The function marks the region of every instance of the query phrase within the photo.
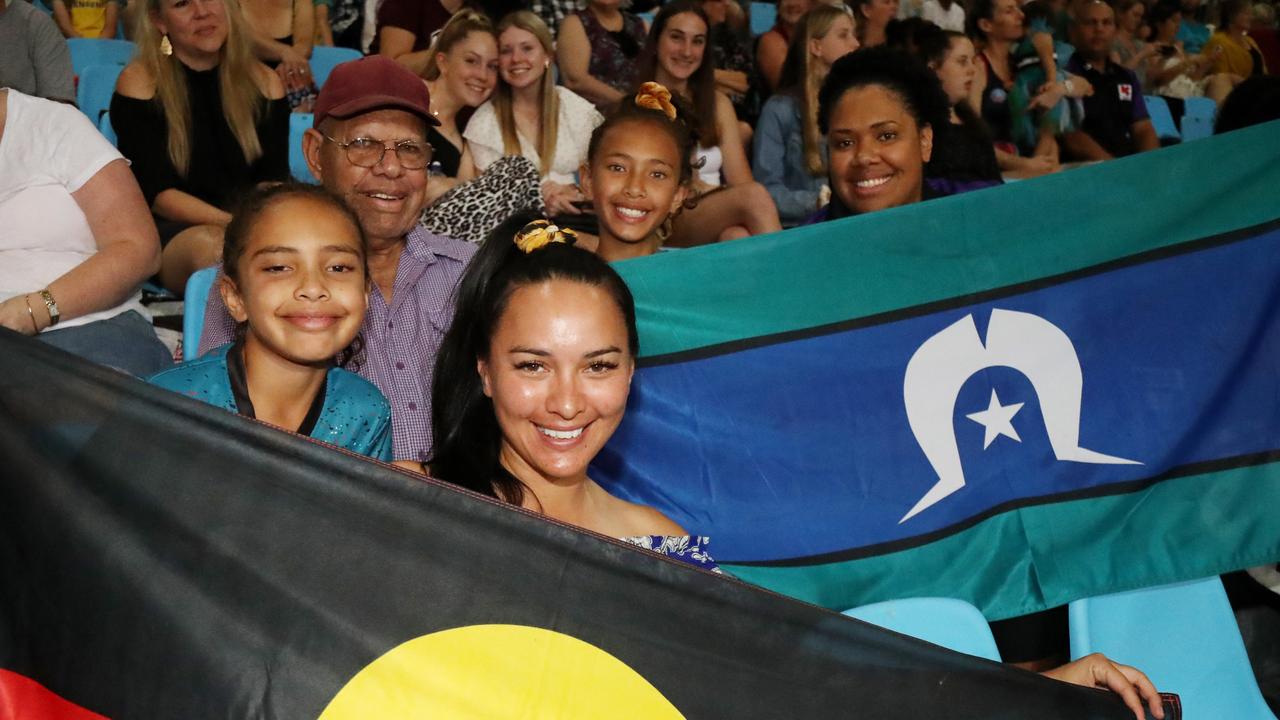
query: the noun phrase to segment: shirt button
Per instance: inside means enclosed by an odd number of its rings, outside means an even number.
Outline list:
[[[417,408],[416,403],[412,402],[408,403],[408,408],[411,410],[416,410]]]
[[[396,368],[402,370],[404,369],[404,365],[401,361],[396,363]]]

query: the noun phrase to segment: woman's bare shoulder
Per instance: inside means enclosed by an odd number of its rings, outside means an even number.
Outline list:
[[[619,515],[627,531],[619,536],[641,536],[645,535],[668,536],[685,536],[689,533],[677,523],[659,510],[650,506],[635,503],[617,498],[613,498],[619,505]]]
[[[155,79],[148,68],[138,60],[133,60],[123,69],[116,83],[116,92],[125,97],[143,100],[148,100],[155,96],[156,90],[156,84]]]

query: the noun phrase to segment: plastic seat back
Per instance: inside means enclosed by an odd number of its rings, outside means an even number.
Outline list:
[[[116,82],[123,69],[123,65],[111,64],[89,65],[80,73],[77,91],[77,104],[95,125],[99,124],[103,114],[108,110]]]
[[[1180,694],[1185,718],[1275,719],[1259,691],[1236,621],[1220,580],[1216,577],[1074,601],[1069,606],[1071,655],[1073,659],[1098,651],[1115,661],[1142,669],[1160,690]]]
[[[1171,112],[1165,100],[1161,97],[1148,95],[1144,97],[1149,115],[1157,135],[1162,144],[1181,141],[1181,135],[1175,123]]]
[[[73,70],[77,76],[83,75],[86,68],[93,65],[127,65],[135,54],[136,49],[134,43],[123,39],[81,38],[73,38],[67,40],[72,60]]]
[[[350,48],[336,47],[316,46],[312,48],[312,53],[309,63],[316,86],[321,88],[332,70],[337,64],[362,57],[359,51]]]
[[[1184,142],[1212,136],[1217,109],[1217,105],[1212,99],[1203,97],[1195,97],[1185,99],[1185,112],[1182,122],[1182,137]]]
[[[314,115],[310,113],[294,113],[290,115],[289,164],[291,173],[297,181],[315,184],[319,182],[311,172],[306,162],[302,147],[302,141],[306,130],[311,127],[314,121]]]
[[[183,312],[183,361],[189,361],[196,358],[200,338],[202,333],[207,302],[217,275],[217,267],[209,267],[198,270],[189,277],[185,290]]]
[[[926,597],[885,601],[847,610],[843,614],[959,652],[995,661],[1001,659],[988,623],[979,610],[970,603],[958,599]]]
[[[752,1],[750,5],[750,28],[753,36],[758,36],[767,32],[773,27],[776,21],[777,10],[776,3]]]

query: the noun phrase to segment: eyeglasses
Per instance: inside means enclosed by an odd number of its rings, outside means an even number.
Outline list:
[[[388,148],[384,142],[375,138],[359,137],[345,143],[324,134],[323,137],[344,150],[347,158],[352,164],[359,167],[372,168],[382,161]],[[433,149],[430,144],[409,140],[397,142],[393,147],[397,158],[403,168],[409,170],[417,170],[425,168],[430,162],[433,154]]]

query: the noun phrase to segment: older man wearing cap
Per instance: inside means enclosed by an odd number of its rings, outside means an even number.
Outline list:
[[[376,289],[372,294],[362,330],[364,353],[357,371],[376,385],[392,403],[394,453],[399,459],[428,460],[431,442],[431,390],[435,356],[454,315],[453,290],[475,248],[470,244],[424,231],[417,222],[423,208],[431,150],[426,138],[427,124],[438,124],[430,112],[430,97],[423,82],[400,64],[379,55],[337,65],[321,90],[314,107],[314,126],[304,135],[303,150],[310,169],[328,190],[343,198],[356,214],[369,243],[368,267]],[[211,293],[200,348],[201,353],[230,341],[234,329],[217,293]]]

